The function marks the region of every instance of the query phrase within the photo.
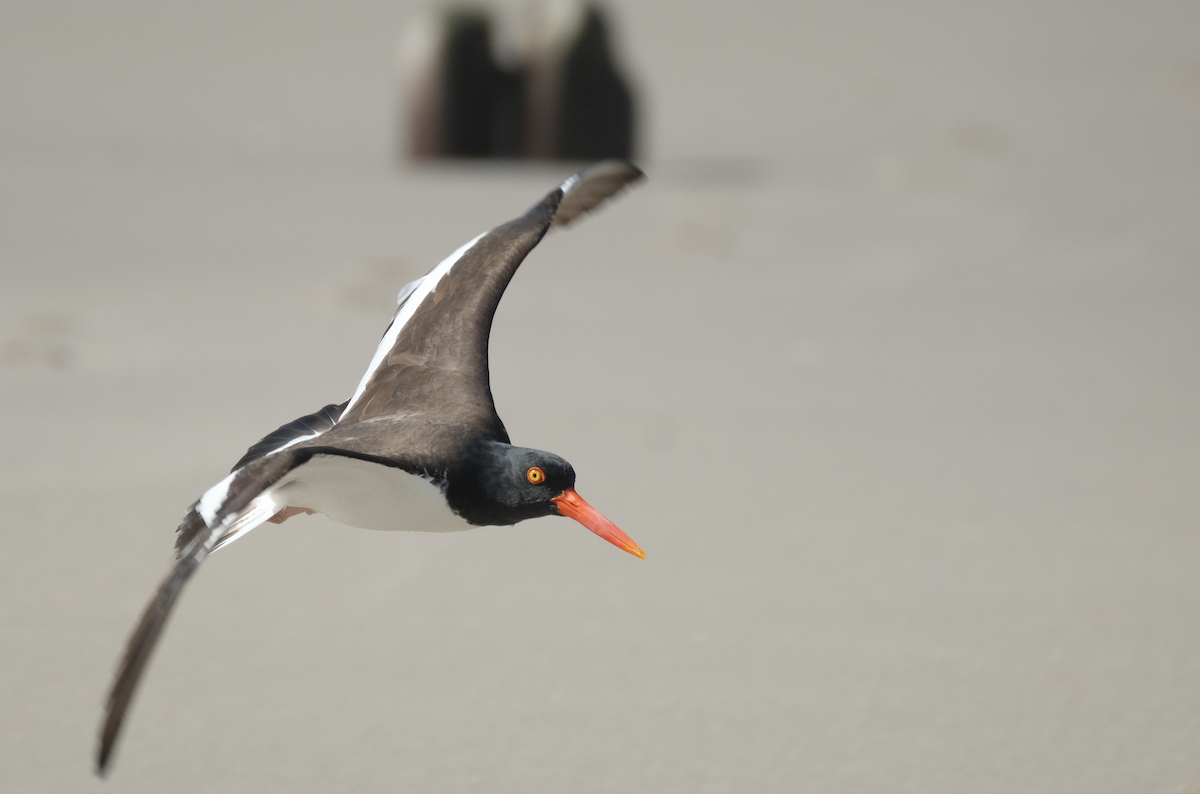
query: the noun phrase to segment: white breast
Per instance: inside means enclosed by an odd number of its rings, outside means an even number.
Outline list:
[[[466,530],[474,527],[451,511],[440,488],[425,478],[396,468],[338,455],[315,455],[312,459],[293,470],[276,486],[270,489],[270,496],[277,505],[310,509],[342,524],[373,530],[400,530],[438,532]]]

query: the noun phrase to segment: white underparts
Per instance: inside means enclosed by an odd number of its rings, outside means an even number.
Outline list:
[[[338,455],[315,455],[312,459],[288,473],[284,478],[255,499],[226,529],[217,548],[224,546],[288,508],[301,508],[323,514],[332,520],[349,526],[375,530],[400,530],[434,532],[462,531],[473,527],[451,511],[440,487],[427,477],[410,474],[401,469]]]

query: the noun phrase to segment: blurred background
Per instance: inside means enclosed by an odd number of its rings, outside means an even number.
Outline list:
[[[609,40],[636,110],[631,147],[650,180],[577,227],[549,236],[528,259],[500,307],[492,336],[493,393],[514,442],[559,452],[577,467],[580,492],[648,550],[641,562],[559,519],[452,535],[362,532],[309,516],[262,528],[210,560],[188,589],[148,673],[107,782],[90,771],[101,702],[128,631],[171,559],[174,528],[191,502],[268,430],[352,393],[391,315],[397,289],[479,232],[518,215],[577,167],[549,159],[411,160],[398,42],[429,7],[421,3],[7,2],[0,5],[0,782],[4,791],[979,792],[1200,792],[1200,536],[1200,356],[1200,6],[1193,2],[609,2]],[[499,29],[519,29],[524,3],[488,5]]]

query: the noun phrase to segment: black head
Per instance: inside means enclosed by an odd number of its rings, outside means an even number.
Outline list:
[[[478,525],[511,525],[526,519],[558,514],[558,507],[552,500],[575,485],[575,472],[567,461],[551,453],[491,441],[479,445],[464,456],[464,463],[455,470],[448,472],[447,501],[454,510],[470,523]]]
[[[637,544],[578,495],[574,489],[575,473],[571,465],[558,456],[537,450],[516,447],[497,441],[484,441],[473,447],[461,457],[462,463],[447,473],[446,497],[450,507],[470,523],[478,525],[511,525],[526,519],[550,515],[560,515],[574,519],[599,536],[628,552],[642,558],[646,555]]]

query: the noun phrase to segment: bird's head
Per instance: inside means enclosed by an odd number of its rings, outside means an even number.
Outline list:
[[[575,471],[567,461],[553,453],[492,442],[472,453],[470,469],[450,475],[446,496],[454,509],[471,523],[483,525],[510,525],[529,518],[551,515],[560,515],[572,518],[599,536],[629,553],[644,559],[646,554],[634,541],[579,496],[575,489]]]

